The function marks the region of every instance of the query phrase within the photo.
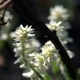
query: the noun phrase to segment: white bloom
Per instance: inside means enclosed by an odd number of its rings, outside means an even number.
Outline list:
[[[35,69],[41,73],[41,75],[43,71],[42,70],[43,66],[42,68],[44,61],[41,62],[41,60],[38,56],[38,51],[37,53],[39,46],[40,48],[40,46],[39,42],[34,39],[34,35],[33,32],[34,32],[32,28],[30,27],[32,26],[28,27],[29,26],[23,27],[21,24],[19,28],[16,28],[18,29],[14,32],[15,34],[15,38],[14,36],[15,43],[13,45],[15,46],[14,51],[16,53],[15,56],[18,57],[20,57],[14,62],[17,63],[21,63],[20,68],[25,68],[26,70],[26,72],[22,74],[24,77],[29,77],[29,78],[33,77],[33,75],[36,79],[36,76],[37,76],[38,77],[32,69],[31,70],[30,65],[32,65],[34,69]],[[36,75],[35,77],[34,75],[35,75]]]
[[[73,58],[74,57],[74,53],[72,51],[68,50],[67,51],[67,52],[70,58]]]
[[[63,45],[64,47],[68,42],[72,42],[72,39],[68,37],[68,34],[64,26],[63,26],[61,21],[57,22],[53,20],[51,20],[49,24],[46,24],[49,29],[52,30],[56,30],[57,35],[59,39]]]
[[[14,38],[16,36],[15,33],[16,32],[12,32],[8,35],[12,38]]]
[[[7,21],[8,19],[12,19],[13,18],[12,14],[8,11],[6,11],[5,14],[4,20]]]
[[[21,24],[18,29],[17,27],[17,30],[15,32],[16,36],[15,41],[23,41],[23,37],[24,38],[26,42],[26,38],[29,39],[27,38],[34,37],[34,34],[31,33],[33,33],[33,29],[30,27],[32,26],[28,27],[28,25],[25,27],[24,28]]]
[[[72,38],[68,37],[68,34],[67,29],[70,29],[71,27],[67,21],[66,21],[68,18],[69,17],[68,10],[66,9],[62,6],[56,5],[58,6],[54,6],[56,7],[50,9],[50,14],[48,18],[50,21],[50,23],[48,24],[46,24],[49,29],[53,31],[54,30],[55,30],[58,37],[63,46],[65,47],[68,54],[70,58],[73,58],[74,57],[74,53],[69,50],[68,49],[66,44],[69,42],[72,42],[73,41]],[[54,53],[54,57],[53,55],[54,59],[54,60],[53,59],[52,57],[53,62],[54,61],[55,61],[56,61],[57,67],[58,65],[60,69],[62,74],[65,75],[66,75],[64,71],[66,70],[65,67],[62,62],[60,58],[60,55],[58,53],[58,49],[57,51],[55,49],[53,50],[57,52]],[[52,53],[47,49],[49,48],[44,49],[46,48],[43,48],[44,54],[46,50],[46,53],[48,52]],[[50,60],[48,57],[47,60],[49,62],[51,61],[51,57]],[[48,54],[44,55],[46,56]]]
[[[64,35],[62,33],[64,30],[64,26],[60,25],[62,24],[62,22],[58,22],[51,20],[49,24],[46,24],[49,29],[51,30],[55,30],[57,34],[57,35],[59,38],[63,38]]]
[[[47,65],[45,57],[41,54],[36,54],[35,56],[36,62],[34,62],[38,65],[38,69],[39,69],[41,73],[47,72],[46,71],[48,68],[49,67],[44,64],[46,63]]]
[[[4,17],[5,15],[4,20],[5,22],[9,20],[9,19],[12,20],[13,19],[13,15],[9,12],[11,11],[6,11]],[[7,28],[9,28],[11,24],[9,21],[6,25]]]
[[[33,40],[31,39],[35,39],[32,37],[34,37],[33,30],[30,25],[30,27],[28,27],[28,25],[25,27],[24,28],[21,24],[19,28],[16,28],[18,29],[14,32],[12,33],[16,34],[14,36],[15,43],[13,45],[15,46],[14,51],[16,53],[15,56],[17,57],[21,57],[22,55],[22,59],[24,54],[24,58],[26,61],[28,57],[30,57],[35,56],[33,54],[37,48],[33,43]],[[18,61],[20,62],[19,59]]]
[[[6,33],[2,33],[1,36],[2,41],[3,40],[7,40],[8,38],[8,34]]]
[[[50,24],[46,24],[49,29],[52,30],[61,31],[59,32],[63,31],[63,28],[65,27],[61,26],[62,22],[61,21],[57,22],[53,20],[52,20],[48,23]]]
[[[37,41],[37,44],[35,44],[36,42],[34,38],[34,36],[33,32],[34,32],[32,28],[30,27],[32,26],[28,27],[29,26],[23,27],[21,24],[19,28],[16,28],[18,29],[14,32],[15,34],[15,38],[14,36],[15,43],[13,45],[15,46],[14,51],[16,53],[15,56],[19,58],[14,62],[17,63],[21,63],[20,68],[26,69],[25,70],[25,71],[22,75],[27,78],[31,78],[30,79],[34,77],[36,80],[40,80],[36,74],[31,68],[32,65],[33,69],[34,69],[39,72],[41,76],[44,76],[46,73],[46,71],[51,64],[54,60],[55,58],[58,64],[60,61],[60,57],[58,55],[58,49],[57,51],[54,45],[53,45],[51,41],[46,42],[44,46],[41,48],[42,52],[40,54],[38,51],[38,47],[39,49],[40,45]],[[61,22],[58,23],[54,22],[55,23],[51,22],[49,26],[50,26],[51,30],[53,29],[57,31],[57,32],[60,31],[62,32],[63,30],[63,26],[61,26]],[[62,70],[62,67],[61,68]]]
[[[24,63],[19,66],[21,68],[26,68]]]
[[[59,5],[55,6],[55,7],[50,9],[50,16],[48,18],[49,20],[53,20],[51,19],[56,20],[67,20],[67,19],[69,16],[67,9],[66,9],[62,6]]]
[[[55,56],[53,55],[57,54],[58,50],[57,51],[54,45],[53,45],[51,41],[47,41],[49,42],[46,42],[44,46],[42,48],[42,53],[40,53],[44,56],[45,60],[45,65],[50,66],[53,61],[53,60]]]
[[[34,73],[32,69],[30,72],[28,72],[22,73],[23,76],[27,78],[33,77],[32,76]]]
[[[14,63],[15,64],[24,62],[23,61],[23,57],[21,56],[18,58],[17,59]]]

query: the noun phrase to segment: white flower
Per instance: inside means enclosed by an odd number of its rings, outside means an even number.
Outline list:
[[[1,36],[2,41],[3,40],[7,40],[8,38],[8,34],[6,33],[2,33]]]
[[[22,73],[23,76],[27,78],[33,77],[32,76],[34,73],[34,71],[32,70],[29,72]]]
[[[46,24],[49,29],[52,30],[61,31],[59,32],[63,31],[63,28],[65,27],[61,26],[62,22],[61,21],[57,22],[53,20],[52,20],[48,23],[50,24]]]
[[[11,11],[6,11],[4,17],[5,15],[4,19],[5,23],[7,20],[8,22],[6,25],[7,29],[8,28],[12,25],[11,24],[8,20],[10,19],[11,21],[13,19],[13,15],[9,12]]]
[[[36,42],[35,38],[34,40],[34,36],[33,32],[34,32],[32,28],[30,27],[32,26],[28,27],[29,26],[23,27],[21,24],[20,27],[14,32],[15,34],[14,38],[15,42],[13,45],[15,46],[14,50],[15,54],[16,52],[15,57],[18,57],[16,61],[14,62],[17,63],[21,63],[20,68],[26,69],[25,70],[25,71],[22,75],[27,78],[31,78],[29,79],[35,78],[36,80],[40,80],[38,76],[34,71],[34,70],[38,71],[39,74],[44,77],[46,73],[46,69],[47,71],[50,65],[51,67],[51,64],[54,60],[55,58],[58,64],[60,61],[60,57],[58,55],[58,51],[52,43],[51,41],[46,42],[45,45],[43,45],[41,49],[43,51],[40,53],[38,52],[40,45],[37,40],[37,44],[35,44]],[[57,23],[57,22],[52,23],[54,22],[50,22],[50,26],[49,24],[47,24],[50,28],[52,31],[53,29],[57,31],[57,32],[60,31],[62,32],[63,31],[63,27],[61,26],[61,22]],[[61,68],[62,70],[62,67]]]
[[[66,9],[62,6],[60,5],[59,5],[55,6],[55,7],[50,9],[50,16],[48,18],[49,20],[53,20],[51,19],[56,20],[67,20],[67,19],[69,16],[67,9]]]
[[[45,66],[50,66],[54,59],[55,55],[56,53],[57,55],[58,49],[57,51],[54,45],[53,45],[51,41],[46,42],[45,45],[40,49],[42,49],[42,53],[40,53],[44,56],[45,60]]]
[[[67,52],[70,58],[73,58],[74,57],[74,53],[72,51],[68,50],[67,51]]]
[[[8,20],[9,18],[12,19],[13,18],[12,14],[8,11],[7,12],[6,10],[4,19],[5,21]]]
[[[16,32],[12,32],[8,35],[12,38],[14,38],[16,36],[15,33]]]
[[[36,63],[35,61],[36,65],[39,65],[37,66],[38,70],[42,73],[45,73],[48,68],[49,67],[44,64],[46,63],[47,65],[45,57],[41,54],[36,54],[35,57]]]
[[[24,28],[21,24],[18,29],[17,27],[17,30],[15,32],[16,36],[15,41],[23,41],[23,37],[24,38],[26,42],[26,38],[29,39],[27,38],[34,37],[34,34],[31,33],[33,33],[33,29],[30,27],[32,26],[28,27],[28,25],[25,27]]]
[[[57,22],[53,20],[51,20],[49,24],[46,24],[49,29],[52,30],[56,30],[57,35],[59,39],[63,45],[64,47],[68,42],[72,42],[72,39],[68,37],[68,34],[65,28],[65,26],[63,26],[61,21]]]
[[[19,66],[21,68],[26,68],[24,63]]]
[[[35,78],[38,77],[34,71],[30,68],[30,65],[32,65],[34,69],[35,69],[41,73],[42,74],[43,73],[42,68],[44,67],[42,67],[44,63],[44,61],[41,62],[41,60],[38,56],[38,55],[42,56],[37,52],[38,50],[38,49],[40,46],[39,42],[36,40],[35,40],[33,32],[34,32],[32,28],[30,27],[32,26],[28,27],[29,26],[23,27],[21,24],[19,28],[17,28],[17,30],[13,33],[15,34],[14,38],[15,42],[13,45],[15,46],[14,51],[16,53],[15,56],[18,57],[20,57],[14,62],[17,63],[21,63],[20,68],[25,68],[26,72],[22,74],[24,77],[29,77],[30,78],[34,76]]]
[[[34,37],[33,31],[34,32],[33,29],[31,28],[31,26],[29,28],[28,25],[25,27],[22,26],[21,24],[19,28],[17,28],[17,30],[15,32],[13,32],[15,35],[14,35],[14,41],[16,42],[13,44],[15,46],[14,51],[16,54],[15,54],[16,57],[21,57],[22,56],[22,58],[24,58],[24,60],[27,60],[28,59],[28,57],[31,57],[34,56],[33,54],[34,54],[37,48],[37,46],[35,46],[35,44],[33,43],[34,41],[33,41],[34,38],[33,38]],[[20,62],[19,60],[16,60]],[[22,62],[22,61],[21,62]]]

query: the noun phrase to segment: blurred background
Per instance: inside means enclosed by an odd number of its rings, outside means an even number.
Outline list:
[[[6,12],[5,15],[4,19],[7,20],[9,17],[10,19],[10,21],[4,26],[0,26],[0,80],[25,80],[27,79],[23,78],[21,74],[23,70],[19,69],[19,64],[14,64],[14,61],[17,59],[14,57],[15,53],[13,51],[13,45],[12,47],[13,41],[12,37],[14,36],[13,33],[14,30],[21,24],[25,25],[28,24],[30,25],[30,23],[26,22],[25,19],[24,19],[13,10],[13,8],[9,7],[8,7]],[[71,28],[67,30],[69,34],[69,36],[73,39],[73,43],[69,43],[67,44],[70,50],[74,52],[75,56],[71,59],[76,69],[80,68],[80,0],[33,0],[36,6],[37,6],[36,9],[36,13],[37,13],[39,18],[45,23],[47,23],[50,21],[46,18],[50,15],[50,8],[56,6],[54,5],[59,5],[59,4],[64,6],[67,10],[68,9],[70,17],[69,17],[68,21],[71,26]],[[46,38],[41,35],[41,33],[40,33],[36,30],[35,29],[36,37],[40,42],[43,45],[47,40]],[[0,11],[1,14],[4,11]]]

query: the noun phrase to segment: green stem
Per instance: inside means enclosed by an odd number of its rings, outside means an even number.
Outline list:
[[[30,67],[36,74],[41,80],[45,80],[44,79],[40,74],[39,72],[35,70],[31,65]]]

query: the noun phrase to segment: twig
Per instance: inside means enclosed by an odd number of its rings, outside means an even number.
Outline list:
[[[0,6],[0,10],[1,10],[10,3],[12,2],[12,0],[8,0],[6,1],[1,5]]]

